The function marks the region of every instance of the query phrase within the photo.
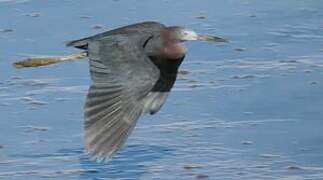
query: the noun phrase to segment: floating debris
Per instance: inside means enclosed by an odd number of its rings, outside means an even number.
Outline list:
[[[305,152],[309,152],[311,150],[308,148],[306,148],[302,147],[304,148],[299,148],[299,151]]]
[[[238,172],[237,175],[242,176],[240,175],[245,175],[247,173],[243,172]]]
[[[251,141],[241,141],[240,143],[244,145],[252,145],[254,143]]]
[[[194,18],[199,19],[206,19],[207,17],[202,15],[201,16],[197,16]]]
[[[253,79],[257,77],[254,75],[239,75],[241,76],[237,75],[232,77],[234,79]]]
[[[203,166],[199,165],[186,165],[182,167],[187,170],[198,169],[203,168]]]
[[[205,179],[209,178],[209,175],[203,174],[197,174],[195,177],[198,179]]]
[[[306,73],[310,73],[314,71],[310,70],[307,70],[309,69],[303,71]]]
[[[259,156],[263,158],[275,158],[280,157],[280,155],[270,154],[260,154]]]
[[[38,13],[34,12],[34,13],[25,14],[26,16],[31,17],[38,17],[42,14]]]
[[[93,18],[91,16],[83,15],[79,17],[82,19],[88,19]]]
[[[190,85],[187,87],[194,88],[203,87],[205,85],[199,84],[192,84],[194,85]]]
[[[25,144],[36,144],[45,143],[48,141],[41,139],[37,140],[27,141],[23,143]]]
[[[27,133],[34,132],[44,132],[49,130],[49,128],[47,127],[43,127],[29,126],[21,126],[19,127],[25,129],[24,132],[29,132]]]
[[[93,25],[92,28],[95,29],[104,29],[106,27],[104,25],[98,24],[97,25]]]
[[[24,79],[22,77],[18,76],[12,76],[11,79],[13,80]]]
[[[300,63],[296,60],[281,60],[278,62],[283,63]]]
[[[199,83],[199,81],[191,79],[187,81],[190,83]]]
[[[288,166],[287,169],[290,170],[302,170],[302,168],[298,166]]]
[[[3,149],[5,147],[2,145],[0,145],[0,149]]]
[[[240,52],[242,52],[246,50],[243,48],[236,48],[233,50]]]
[[[7,28],[5,29],[0,29],[0,32],[5,33],[14,32],[16,30],[8,28]]]
[[[48,105],[48,102],[35,100],[31,100],[33,101],[28,102],[28,104],[33,105],[41,106],[44,105]]]
[[[253,167],[255,168],[259,168],[260,169],[267,168],[268,166],[269,165],[260,164]]]
[[[309,83],[312,85],[317,85],[319,83],[315,81],[313,81]]]

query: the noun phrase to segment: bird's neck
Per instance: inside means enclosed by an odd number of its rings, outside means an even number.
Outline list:
[[[168,59],[177,59],[181,58],[185,55],[186,51],[186,48],[185,48],[183,43],[179,41],[175,41],[171,39],[164,36],[158,36],[160,37],[150,39],[145,47],[145,53],[149,56],[162,56]]]
[[[169,58],[172,59],[178,59],[184,56],[186,52],[186,48],[184,47],[183,43],[177,42],[168,42],[164,43],[164,46],[162,50],[164,55]]]
[[[186,48],[185,48],[183,43],[177,38],[175,32],[171,29],[173,28],[166,28],[161,30],[161,37],[160,35],[161,40],[162,48],[161,50],[164,55],[165,56],[170,59],[178,59],[184,56],[186,52]]]

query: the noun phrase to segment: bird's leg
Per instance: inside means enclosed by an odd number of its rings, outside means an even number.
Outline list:
[[[35,57],[24,59],[20,61],[14,63],[14,66],[17,68],[33,67],[44,66],[60,62],[67,61],[73,61],[82,59],[87,57],[87,52],[85,51],[81,52],[80,53],[63,56],[53,57]]]

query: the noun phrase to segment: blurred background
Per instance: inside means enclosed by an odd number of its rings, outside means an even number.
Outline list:
[[[204,1],[188,0],[179,1],[169,0],[144,0],[140,1],[126,0],[0,0],[0,179],[186,179],[294,179],[323,179],[323,79],[323,2],[318,0],[290,0],[280,1],[250,0]],[[62,63],[40,68],[15,69],[11,64],[20,59],[32,56],[53,56],[74,53],[76,49],[64,47],[65,42],[102,32],[117,27],[147,20],[159,21],[168,25],[179,25],[191,28],[201,33],[220,35],[229,40],[229,44],[212,44],[200,42],[191,42],[187,44],[189,50],[172,93],[162,110],[154,116],[146,116],[142,118],[123,149],[109,162],[104,164],[92,161],[84,151],[83,140],[83,104],[90,81],[87,60]]]

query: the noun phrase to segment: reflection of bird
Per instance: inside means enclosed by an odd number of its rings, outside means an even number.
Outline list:
[[[88,93],[85,106],[85,137],[87,150],[98,160],[103,160],[109,157],[121,147],[135,126],[138,118],[144,113],[154,114],[159,110],[164,103],[176,79],[178,68],[183,60],[186,52],[182,42],[190,40],[196,40],[220,42],[225,42],[223,38],[206,35],[199,35],[193,31],[185,28],[176,26],[168,27],[156,22],[144,22],[123,27],[82,39],[70,42],[66,45],[86,50],[90,60],[90,69],[91,77],[93,82]]]

